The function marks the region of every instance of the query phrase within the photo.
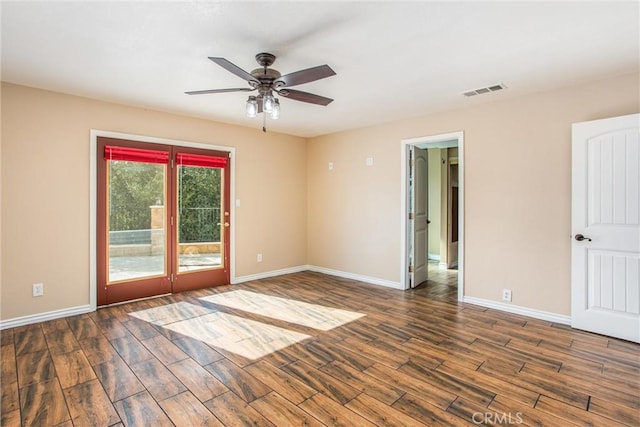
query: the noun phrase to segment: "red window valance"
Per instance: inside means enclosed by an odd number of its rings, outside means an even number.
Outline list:
[[[105,146],[104,156],[105,160],[115,160],[128,161],[163,164],[168,164],[169,158],[169,152],[125,147],[115,146]]]
[[[222,168],[226,167],[227,162],[227,158],[221,157],[201,155],[182,153],[177,153],[177,164],[185,166],[196,166],[214,168]]]

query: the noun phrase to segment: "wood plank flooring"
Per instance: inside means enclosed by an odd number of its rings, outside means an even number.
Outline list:
[[[430,280],[416,289],[404,292],[309,272],[184,293],[105,308],[93,313],[1,331],[1,426],[9,426],[335,426],[449,426],[487,424],[626,426],[640,426],[640,345],[576,330],[570,327],[456,302],[455,272],[435,271]],[[242,309],[252,302],[252,293],[261,295],[257,305],[277,301],[278,310]],[[278,330],[310,337],[300,341],[278,341]],[[241,337],[243,349],[259,346],[259,353],[233,352]],[[268,338],[251,336],[260,333],[260,324],[269,326]],[[181,327],[171,327],[181,315],[185,320]],[[194,323],[195,335],[181,333]],[[241,290],[242,301],[233,298],[231,292]],[[323,307],[338,309],[335,319]],[[197,340],[197,333],[218,334]],[[301,310],[298,323],[290,310]],[[226,329],[213,331],[211,324]]]

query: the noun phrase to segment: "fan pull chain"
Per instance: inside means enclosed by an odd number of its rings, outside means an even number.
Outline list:
[[[263,125],[262,129],[265,134],[266,132],[266,114],[263,110]]]

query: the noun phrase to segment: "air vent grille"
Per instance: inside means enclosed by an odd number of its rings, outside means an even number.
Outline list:
[[[470,97],[478,95],[497,91],[501,90],[506,89],[506,86],[502,83],[498,83],[500,84],[496,84],[485,87],[475,89],[463,92],[464,97]]]

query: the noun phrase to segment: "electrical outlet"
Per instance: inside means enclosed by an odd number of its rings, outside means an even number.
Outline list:
[[[258,253],[257,256],[257,262],[262,262],[263,258],[263,257],[261,253]]]
[[[502,295],[502,299],[505,301],[511,302],[512,300],[512,291],[508,289],[503,289]]]
[[[44,287],[43,283],[37,283],[32,285],[32,296],[35,297],[43,296],[44,292]]]

